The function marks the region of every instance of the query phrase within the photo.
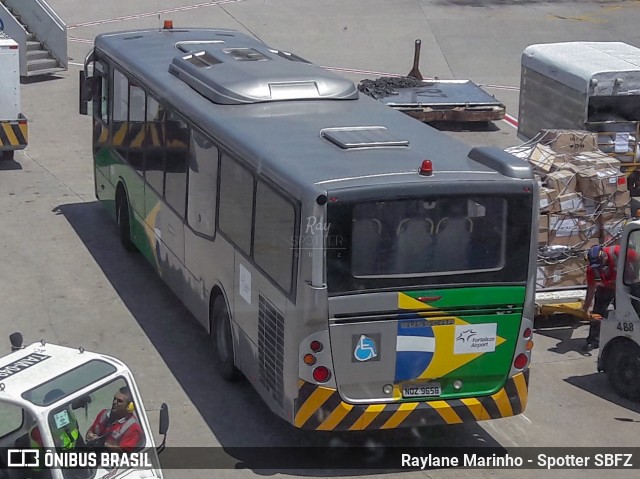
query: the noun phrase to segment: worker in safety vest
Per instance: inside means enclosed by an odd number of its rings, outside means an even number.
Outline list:
[[[118,450],[124,452],[131,452],[144,445],[144,435],[141,427],[135,414],[135,408],[131,393],[128,387],[123,387],[117,391],[113,399],[111,410],[104,409],[98,414],[92,425],[87,432],[85,438],[89,445],[102,446]]]
[[[587,291],[583,309],[587,314],[593,300],[594,303],[588,336],[586,341],[585,350],[589,351],[599,347],[600,319],[608,317],[608,309],[611,304],[615,304],[615,292],[617,260],[620,253],[620,245],[602,247],[598,245],[590,248],[587,253],[588,264],[586,272]],[[637,266],[638,256],[631,248],[627,254],[627,264],[625,268],[625,273],[631,276],[635,275],[635,270]]]
[[[55,447],[65,449],[71,449],[84,444],[79,430],[77,418],[68,407],[54,414],[54,418],[55,424],[52,424],[51,431],[53,436]],[[35,426],[30,433],[31,448],[43,447],[43,442],[39,428]],[[61,389],[54,389],[45,394],[44,401],[45,405],[51,404],[65,395]]]

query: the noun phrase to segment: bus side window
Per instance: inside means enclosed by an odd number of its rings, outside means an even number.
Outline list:
[[[223,153],[221,157],[220,169],[219,202],[219,215],[218,222],[220,230],[232,241],[246,253],[250,254],[253,211],[254,182],[252,173],[235,160]]]
[[[188,223],[195,231],[211,237],[215,236],[215,220],[219,151],[215,144],[195,129],[193,129],[189,159],[187,215]]]
[[[165,144],[166,148],[165,167],[165,177],[164,192],[167,203],[183,218],[185,214],[187,181],[188,156],[190,141],[190,130],[186,122],[177,115],[170,113],[165,123]]]
[[[99,116],[105,124],[109,125],[109,116],[108,112],[109,100],[109,83],[106,77],[102,75],[101,80],[100,103]]]
[[[256,190],[256,207],[254,241],[254,260],[286,293],[291,292],[294,257],[294,250],[292,243],[295,233],[295,209],[292,203],[263,182],[259,180]]]
[[[133,168],[140,173],[143,169],[144,155],[143,151],[145,135],[145,119],[146,97],[145,91],[136,85],[130,84],[129,93],[130,100],[129,107],[129,118],[126,139],[125,139],[127,154],[127,159]]]
[[[112,143],[115,150],[125,159],[127,158],[126,146],[126,142],[128,127],[127,120],[128,122],[129,94],[128,81],[125,75],[115,68],[113,74],[113,103],[112,108],[113,112],[112,117]]]
[[[145,155],[145,163],[144,168],[146,181],[159,195],[163,195],[164,147],[164,128],[163,113],[164,111],[158,101],[152,96],[147,97],[146,117],[144,147]]]

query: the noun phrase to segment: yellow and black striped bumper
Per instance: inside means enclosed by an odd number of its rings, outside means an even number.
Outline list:
[[[354,405],[343,402],[337,390],[321,387],[300,380],[299,394],[296,403],[296,412],[294,425],[299,428],[319,430],[370,430],[420,426],[464,423],[513,416],[521,413],[525,410],[528,394],[528,382],[529,370],[508,379],[504,387],[494,394],[489,396],[448,400],[434,400],[422,402],[384,403],[365,405]]]
[[[28,139],[28,126],[26,120],[22,120],[18,121],[0,121],[0,149],[7,150],[13,150],[22,149],[26,147]]]

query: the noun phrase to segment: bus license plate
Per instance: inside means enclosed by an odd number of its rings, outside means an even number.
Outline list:
[[[402,386],[402,394],[404,398],[425,397],[435,397],[441,395],[441,388],[440,384],[436,383],[423,383],[421,384],[407,384]]]

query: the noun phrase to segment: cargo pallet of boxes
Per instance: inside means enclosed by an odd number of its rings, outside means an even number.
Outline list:
[[[528,161],[534,169],[540,189],[540,208],[538,242],[539,246],[537,280],[537,291],[581,286],[585,285],[586,252],[591,246],[602,244],[608,245],[616,243],[624,225],[631,218],[630,199],[626,175],[621,171],[621,162],[598,149],[598,134],[585,131],[565,130],[543,130],[539,135],[525,144],[506,149],[511,153]]]

